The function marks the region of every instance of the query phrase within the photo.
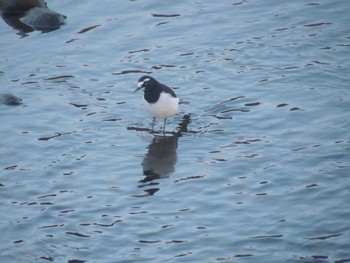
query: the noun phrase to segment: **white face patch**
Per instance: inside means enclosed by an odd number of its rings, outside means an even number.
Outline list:
[[[147,78],[145,79],[141,82],[138,82],[137,86],[139,87],[137,88],[141,88],[145,82],[147,82],[151,79]]]

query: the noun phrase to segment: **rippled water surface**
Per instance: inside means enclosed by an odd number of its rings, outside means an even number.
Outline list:
[[[23,99],[23,104],[16,106],[0,105],[1,136],[0,149],[0,262],[310,262],[350,262],[350,123],[349,119],[350,101],[350,3],[344,0],[286,1],[208,1],[102,1],[47,1],[50,8],[67,16],[67,23],[59,29],[48,33],[34,32],[23,35],[0,20],[0,93],[11,93]],[[182,102],[179,113],[168,121],[166,136],[153,136],[149,131],[152,119],[142,106],[142,93],[134,93],[138,78],[145,74],[150,74],[175,89]],[[161,129],[163,123],[159,119],[156,129]]]

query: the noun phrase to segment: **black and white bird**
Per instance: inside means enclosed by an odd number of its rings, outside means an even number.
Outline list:
[[[166,120],[177,113],[179,105],[179,99],[173,90],[164,84],[161,83],[152,77],[148,76],[142,76],[138,81],[138,87],[135,92],[141,89],[144,91],[144,102],[145,108],[153,115],[152,132],[155,122],[155,118],[163,118],[164,120],[163,133],[165,133]]]

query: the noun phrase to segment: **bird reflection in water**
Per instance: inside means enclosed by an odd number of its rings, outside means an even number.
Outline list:
[[[138,182],[140,183],[139,188],[148,188],[144,190],[145,194],[143,195],[137,195],[138,197],[149,196],[155,194],[159,189],[157,179],[167,178],[175,172],[175,168],[177,161],[177,155],[178,139],[185,133],[187,133],[187,127],[190,122],[190,115],[185,114],[182,119],[176,131],[177,132],[168,133],[165,135],[155,135],[152,141],[148,147],[148,151],[147,151],[141,164],[143,168],[143,172],[144,178]]]

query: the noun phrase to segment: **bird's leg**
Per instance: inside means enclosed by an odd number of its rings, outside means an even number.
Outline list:
[[[155,121],[155,117],[153,117],[152,128],[151,127],[151,132],[153,132],[154,128]]]
[[[165,130],[166,122],[166,118],[164,118],[163,132],[164,136],[165,134]]]

